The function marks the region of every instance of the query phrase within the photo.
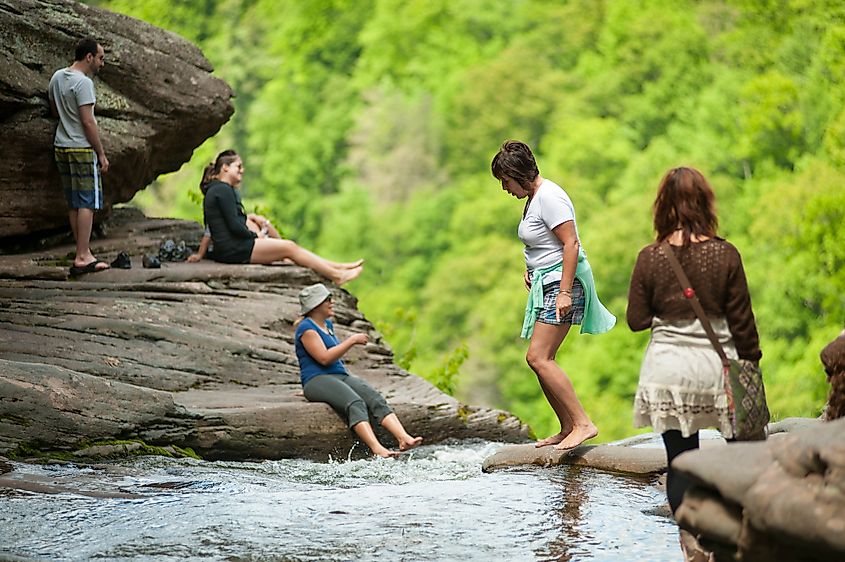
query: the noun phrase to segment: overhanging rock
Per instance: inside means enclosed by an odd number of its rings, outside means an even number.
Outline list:
[[[92,36],[106,49],[106,64],[94,81],[97,94],[96,115],[103,143],[112,167],[104,178],[106,210],[116,203],[127,202],[160,174],[177,170],[203,141],[217,132],[233,113],[230,86],[212,75],[212,66],[197,47],[179,36],[130,17],[67,0],[0,0],[0,122],[4,131],[0,143],[4,164],[0,169],[0,238],[64,227],[67,223],[66,210],[51,150],[56,121],[50,115],[46,89],[53,72],[72,63],[74,46],[81,37]]]

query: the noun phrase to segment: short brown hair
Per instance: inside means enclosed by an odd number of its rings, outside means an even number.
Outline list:
[[[660,184],[654,206],[654,226],[658,242],[665,240],[675,231],[679,229],[683,230],[683,243],[688,245],[693,234],[700,237],[716,237],[718,222],[715,210],[715,196],[708,182],[697,169],[686,167],[678,167],[670,170],[665,174]]]
[[[501,181],[506,176],[512,178],[522,186],[527,188],[538,176],[539,172],[535,159],[527,144],[515,140],[508,140],[503,143],[500,149],[494,157],[491,163],[492,175]]]
[[[80,61],[85,59],[88,54],[97,57],[99,44],[95,39],[88,37],[80,39],[75,47],[75,61]]]

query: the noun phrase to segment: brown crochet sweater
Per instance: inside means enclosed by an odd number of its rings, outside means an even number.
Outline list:
[[[671,246],[694,288],[704,310],[710,318],[726,317],[739,358],[757,361],[762,355],[746,279],[739,252],[733,245],[721,238],[712,239],[684,247]],[[659,244],[655,243],[644,248],[639,254],[632,275],[628,298],[627,323],[634,332],[650,328],[654,317],[667,321],[696,319],[694,311],[683,295],[680,284],[667,259],[660,251]]]
[[[820,354],[821,360],[825,367],[831,387],[826,408],[822,419],[831,420],[845,417],[845,331],[823,349]]]

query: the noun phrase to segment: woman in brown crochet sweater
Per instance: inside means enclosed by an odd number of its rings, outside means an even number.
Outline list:
[[[845,330],[843,330],[838,337],[831,342],[821,351],[820,356],[831,387],[823,418],[828,421],[845,417]]]
[[[717,427],[727,440],[733,437],[723,385],[721,362],[695,313],[683,294],[678,280],[661,248],[661,242],[667,241],[688,277],[725,350],[729,357],[758,361],[762,354],[740,254],[734,246],[716,235],[718,222],[715,212],[713,191],[701,173],[693,168],[680,167],[668,171],[661,182],[654,205],[654,227],[657,234],[655,242],[642,249],[638,256],[630,284],[627,314],[628,325],[634,332],[651,328],[651,339],[644,357],[634,404],[634,422],[636,427],[651,427],[662,435],[670,466],[667,477],[667,493],[672,511],[676,511],[689,482],[671,469],[671,461],[683,452],[699,447],[698,430],[709,427]]]

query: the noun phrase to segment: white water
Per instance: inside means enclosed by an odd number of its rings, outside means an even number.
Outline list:
[[[205,462],[148,457],[105,467],[83,468],[70,465],[18,465],[12,475],[81,490],[124,491],[143,495],[141,499],[102,499],[73,494],[50,495],[0,489],[0,554],[42,560],[205,560],[238,561],[279,560],[507,560],[673,561],[681,559],[674,522],[652,512],[665,502],[662,492],[649,481],[571,467],[515,470],[481,474],[481,462],[502,445],[498,443],[463,443],[422,447],[398,460],[346,460],[317,463],[301,460],[266,461],[261,463]]]

